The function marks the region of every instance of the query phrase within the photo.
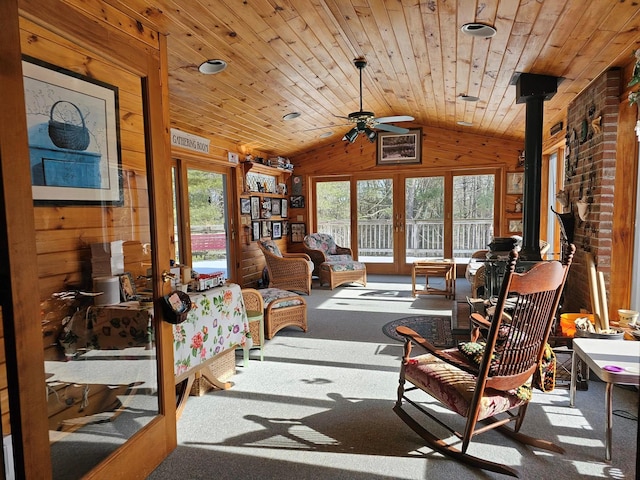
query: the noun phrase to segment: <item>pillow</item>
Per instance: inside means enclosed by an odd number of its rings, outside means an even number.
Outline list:
[[[267,240],[265,241],[261,241],[262,246],[267,250],[273,254],[277,256],[282,257],[282,254],[277,245],[271,240]]]

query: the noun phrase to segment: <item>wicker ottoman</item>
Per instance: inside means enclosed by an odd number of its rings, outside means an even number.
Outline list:
[[[305,333],[307,330],[307,310],[306,301],[299,295],[295,293],[275,288],[259,289],[264,303],[264,310],[265,338],[270,339],[281,329],[288,326],[295,326],[301,328]]]
[[[347,283],[358,283],[366,287],[366,264],[355,261],[343,261],[341,262],[325,262],[320,265],[320,285],[329,284],[331,290],[340,285]]]

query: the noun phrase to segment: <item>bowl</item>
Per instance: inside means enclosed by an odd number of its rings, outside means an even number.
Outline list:
[[[574,337],[577,338],[607,339],[612,340],[624,340],[624,332],[622,331],[614,330],[610,333],[600,333],[590,332],[582,330],[576,330]]]
[[[632,310],[624,309],[618,309],[619,320],[620,326],[624,327],[629,326],[634,327],[638,319],[639,313],[640,312]]]

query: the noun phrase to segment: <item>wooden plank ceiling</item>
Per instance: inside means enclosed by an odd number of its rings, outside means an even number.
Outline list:
[[[359,110],[359,76],[352,59],[362,56],[369,62],[363,73],[363,108],[377,116],[408,115],[415,117],[415,124],[524,140],[525,105],[515,103],[515,87],[509,84],[515,72],[535,73],[562,77],[557,95],[545,104],[545,130],[559,120],[568,103],[605,69],[627,63],[634,49],[640,47],[640,7],[636,0],[453,0],[107,0],[133,15],[143,25],[153,26],[168,35],[170,118],[172,127],[217,139],[241,152],[259,151],[271,155],[291,156],[340,139],[352,126],[339,117]],[[460,27],[470,21],[493,25],[498,33],[490,39],[473,38],[461,32]],[[198,72],[199,64],[208,59],[223,59],[229,67],[218,75],[203,75]],[[284,114],[300,111],[301,117],[284,122]],[[476,103],[459,100],[462,94],[480,97]],[[461,127],[458,121],[470,122],[473,126]],[[319,136],[324,132],[334,132],[327,139]]]

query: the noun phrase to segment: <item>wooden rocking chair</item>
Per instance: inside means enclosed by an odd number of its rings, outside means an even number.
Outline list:
[[[564,262],[542,261],[525,273],[514,273],[518,254],[511,251],[509,264],[492,318],[482,318],[478,315],[471,319],[487,332],[485,341],[460,344],[457,348],[439,350],[408,327],[398,327],[397,332],[405,338],[405,349],[401,369],[397,400],[393,411],[425,440],[430,448],[471,466],[517,477],[518,473],[515,469],[486,459],[472,456],[466,453],[472,436],[494,428],[520,442],[540,448],[560,453],[564,450],[550,442],[525,435],[519,432],[530,400],[532,379],[541,362],[575,248],[571,245]],[[418,389],[424,391],[450,410],[466,418],[466,425],[462,433],[456,431],[428,410],[429,405],[406,397],[407,393]],[[420,411],[459,438],[462,444],[457,449],[458,439],[448,442],[432,433],[414,418]],[[410,357],[413,343],[421,346],[431,353]],[[417,409],[412,415],[403,406],[404,400]],[[406,380],[414,385],[405,390]],[[511,422],[515,422],[510,428],[506,425]]]

